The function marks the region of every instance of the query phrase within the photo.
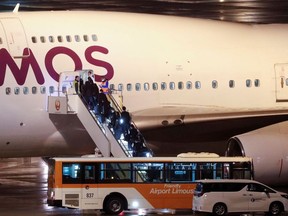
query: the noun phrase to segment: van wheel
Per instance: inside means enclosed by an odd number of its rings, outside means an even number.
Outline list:
[[[115,214],[113,215],[121,213],[124,209],[124,204],[123,199],[117,196],[112,196],[110,197],[109,197],[107,201],[105,203],[105,207],[104,209],[106,213],[111,214]]]
[[[221,216],[226,215],[227,211],[227,208],[225,204],[223,203],[216,203],[213,208],[213,215]]]
[[[283,207],[281,203],[279,202],[274,202],[270,204],[269,211],[269,215],[279,215],[282,211]]]

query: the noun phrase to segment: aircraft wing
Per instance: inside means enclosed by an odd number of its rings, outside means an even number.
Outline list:
[[[231,108],[200,106],[196,107],[172,106],[164,106],[137,111],[132,113],[134,122],[136,123],[138,127],[145,130],[150,129],[162,127],[173,126],[178,126],[184,124],[191,124],[209,122],[221,121],[225,120],[246,119],[250,119],[255,121],[255,119],[268,118],[273,118],[278,122],[283,120],[287,120],[288,116],[288,109],[269,110],[249,109],[235,109]],[[278,119],[280,115],[282,118]]]

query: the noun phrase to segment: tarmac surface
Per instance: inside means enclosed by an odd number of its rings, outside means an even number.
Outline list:
[[[92,215],[106,215],[96,210],[82,210],[53,207],[49,207],[46,202],[47,186],[47,167],[45,162],[40,158],[13,158],[11,159],[0,159],[0,216],[32,216],[40,216],[45,215],[52,216],[81,215],[85,216]],[[193,215],[191,211],[185,212],[182,211],[178,212],[160,213],[163,215]],[[120,215],[138,215],[134,212],[126,212]],[[153,212],[146,215],[158,215],[159,213]],[[193,214],[194,215],[208,215],[206,214]],[[283,216],[288,215],[288,213],[284,213]],[[260,213],[255,215],[265,215]],[[245,216],[251,216],[246,214],[245,214]]]

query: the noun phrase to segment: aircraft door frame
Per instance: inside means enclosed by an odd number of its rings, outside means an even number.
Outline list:
[[[170,61],[166,61],[163,66],[163,72],[160,73],[159,80],[161,80],[159,83],[159,96],[160,104],[171,105],[187,103],[189,103],[190,102],[186,100],[186,97],[181,97],[182,94],[186,94],[188,93],[186,85],[187,85],[187,81],[192,79],[191,73],[192,69],[191,68],[190,61],[184,61],[180,58],[181,59],[174,59]]]
[[[23,55],[23,51],[24,49],[29,47],[28,44],[26,34],[23,26],[21,22],[18,18],[13,17],[11,18],[1,18],[0,21],[5,33],[8,47],[9,51],[10,52],[12,57],[17,58],[29,57],[30,53],[29,51],[28,55]]]
[[[3,48],[9,49],[7,47],[8,45],[6,40],[6,36],[5,31],[2,25],[1,26],[1,21],[0,24],[0,46],[1,50]]]
[[[280,64],[276,64],[274,65],[275,75],[275,82],[276,98],[276,102],[288,102],[288,63],[282,63]]]

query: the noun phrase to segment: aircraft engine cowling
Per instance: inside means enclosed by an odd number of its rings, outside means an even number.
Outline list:
[[[262,128],[246,133],[235,136],[229,139],[227,148],[226,152],[226,156],[247,156],[253,158],[254,172],[254,179],[266,184],[275,186],[279,186],[288,185],[288,121],[275,124]]]

